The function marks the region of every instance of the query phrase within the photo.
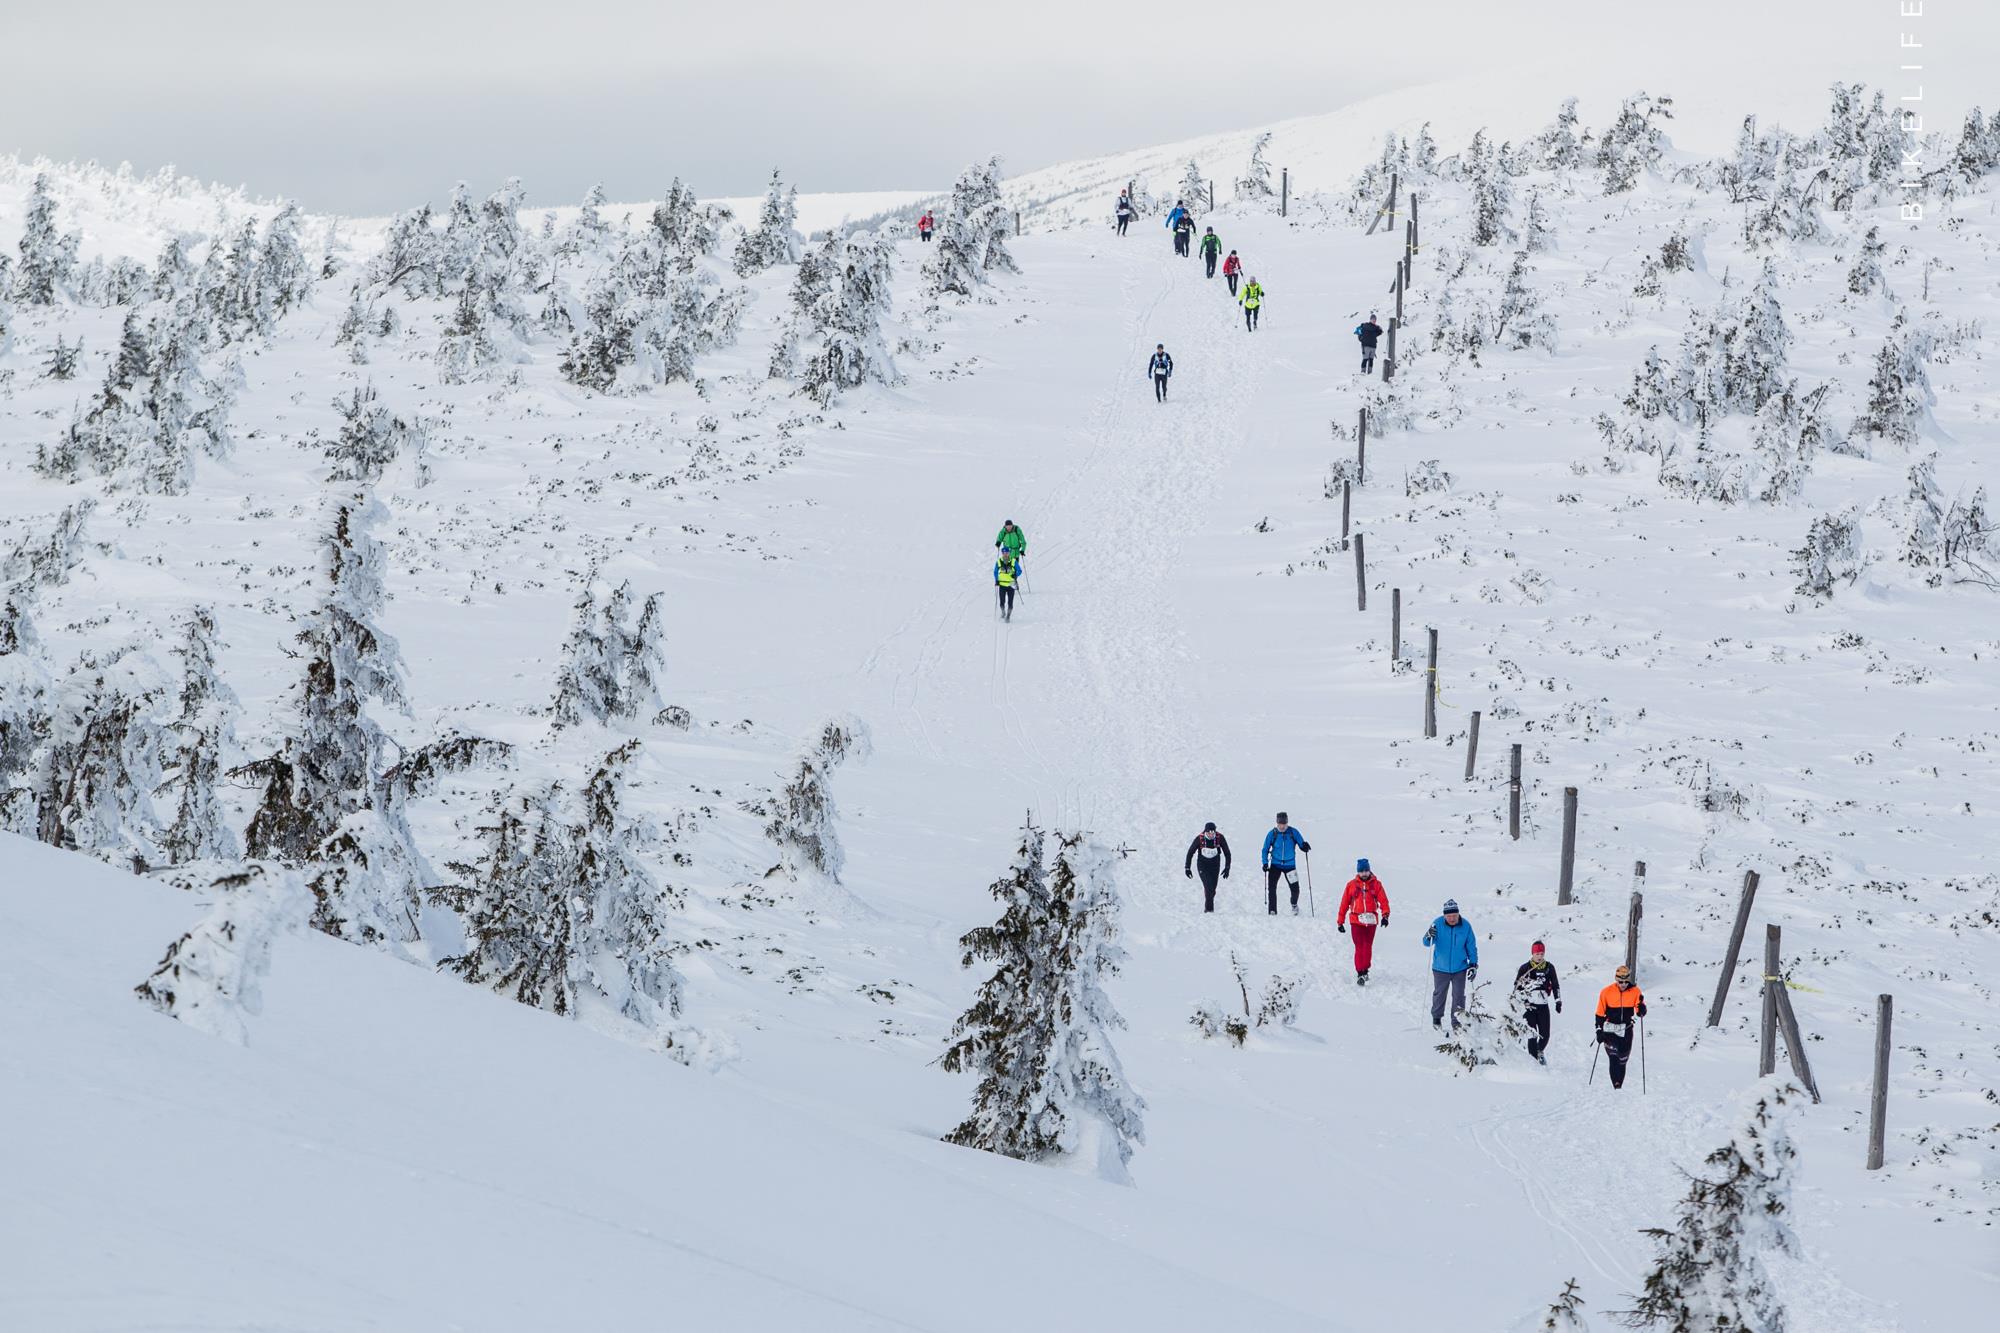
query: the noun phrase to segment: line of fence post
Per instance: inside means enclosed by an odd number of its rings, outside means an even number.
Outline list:
[[[1509,771],[1509,838],[1518,842],[1520,837],[1522,794],[1522,745],[1514,742],[1510,748]]]
[[[1402,609],[1401,588],[1392,588],[1391,597],[1391,628],[1390,659],[1393,670],[1400,659],[1400,648]]]
[[[1767,924],[1762,982],[1762,1007],[1760,1021],[1759,1077],[1768,1076],[1775,1071],[1777,1026],[1777,1001],[1776,990],[1781,962],[1781,931],[1777,924]]]
[[[1778,1015],[1790,1064],[1795,1075],[1803,1085],[1814,1103],[1819,1104],[1822,1100],[1812,1073],[1796,1015],[1788,990],[1781,981],[1774,984],[1777,999]]]
[[[1464,779],[1469,782],[1474,775],[1478,746],[1482,713],[1478,710],[1474,710],[1470,717],[1467,751]]]
[[[1353,540],[1357,586],[1357,610],[1366,612],[1366,586],[1364,540],[1364,533],[1355,533]]]
[[[1414,191],[1409,199],[1410,219],[1409,250],[1412,258],[1420,247],[1419,224],[1419,196]]]
[[[1348,549],[1350,536],[1351,496],[1352,483],[1346,479],[1342,481],[1342,526],[1341,549]]]
[[[1399,173],[1392,172],[1388,206],[1389,222],[1393,228],[1396,219],[1399,183]]]
[[[1637,861],[1635,865],[1633,889],[1628,910],[1626,953],[1625,964],[1635,984],[1638,983],[1638,949],[1640,926],[1643,915],[1643,893],[1645,878],[1645,861]]]
[[[1433,738],[1437,735],[1436,714],[1438,647],[1439,634],[1437,628],[1427,628],[1427,666],[1425,674],[1424,738]]]
[[[1281,168],[1281,207],[1280,211],[1281,217],[1288,216],[1289,177],[1289,168]]]
[[[1365,460],[1367,436],[1367,416],[1366,407],[1358,409],[1357,430],[1357,450],[1356,473],[1354,480],[1356,484],[1365,484]]]
[[[1883,1167],[1886,1126],[1886,1103],[1890,1053],[1893,998],[1888,994],[1879,994],[1878,998],[1874,1058],[1874,1075],[1871,1095],[1869,1141],[1866,1169],[1875,1170]]]
[[[1759,882],[1758,872],[1746,871],[1737,909],[1720,976],[1707,1020],[1707,1027],[1719,1026],[1724,1007],[1745,936]]]
[[[1399,263],[1392,285],[1392,290],[1395,297],[1395,307],[1394,318],[1397,323],[1401,322],[1404,312],[1404,285],[1402,269]]]
[[[1559,882],[1558,905],[1567,906],[1573,903],[1574,869],[1578,808],[1578,788],[1565,786],[1563,794],[1563,828]]]

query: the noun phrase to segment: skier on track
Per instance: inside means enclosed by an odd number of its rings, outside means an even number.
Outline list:
[[[1184,873],[1192,879],[1198,861],[1204,895],[1204,912],[1214,912],[1218,877],[1227,878],[1230,869],[1231,853],[1226,839],[1212,821],[1205,824],[1204,830],[1195,837],[1188,848],[1184,862]]]
[[[1215,234],[1212,227],[1207,227],[1200,243],[1200,252],[1205,261],[1206,278],[1214,278],[1221,251],[1221,241]]]
[[[1310,852],[1310,845],[1297,830],[1289,825],[1287,814],[1281,810],[1275,817],[1275,827],[1268,832],[1262,846],[1261,861],[1266,875],[1268,914],[1278,914],[1277,887],[1282,878],[1289,886],[1292,914],[1298,915],[1299,881],[1296,865],[1297,851]]]
[[[1003,551],[994,566],[993,577],[998,593],[998,601],[1002,620],[1010,623],[1019,572],[1019,566],[1011,552]]]
[[[1528,1054],[1546,1066],[1545,1052],[1550,1040],[1550,1004],[1560,1014],[1562,1005],[1559,980],[1555,969],[1546,960],[1545,946],[1540,940],[1531,945],[1531,958],[1518,968],[1514,984],[1514,991],[1522,1006],[1526,1020],[1535,1033],[1527,1039]]]
[[[1367,321],[1357,327],[1354,332],[1361,345],[1361,369],[1363,373],[1371,372],[1374,366],[1377,345],[1383,333],[1383,329],[1376,321],[1376,315],[1372,312]]]
[[[1348,934],[1348,922],[1351,915],[1356,981],[1360,986],[1367,983],[1372,962],[1372,948],[1377,927],[1387,926],[1390,909],[1384,886],[1373,874],[1367,858],[1357,859],[1355,877],[1348,882],[1343,893],[1337,917],[1337,931]]]
[[[1011,518],[1003,521],[1003,526],[995,536],[995,549],[1013,556],[1017,576],[1024,576],[1024,568],[1026,540],[1024,531]]]
[[[927,209],[918,220],[917,225],[918,234],[921,241],[927,243],[931,240],[935,224],[932,213]]]
[[[1239,283],[1243,269],[1243,265],[1236,252],[1232,249],[1222,263],[1222,271],[1228,283],[1229,292],[1232,297],[1236,296]]]
[[[1246,322],[1246,331],[1256,331],[1259,312],[1264,296],[1264,290],[1255,278],[1250,277],[1239,296],[1239,304],[1243,305]]]
[[[1431,1013],[1434,1028],[1442,1032],[1448,991],[1451,999],[1452,1031],[1458,1031],[1460,1014],[1465,1010],[1467,985],[1476,979],[1478,962],[1476,932],[1462,916],[1455,900],[1447,899],[1440,914],[1423,936],[1422,944],[1433,949],[1433,991]]]
[[[1173,230],[1175,253],[1184,257],[1191,257],[1192,253],[1191,247],[1195,223],[1191,214],[1183,210],[1179,221],[1175,223]]]
[[[1172,358],[1166,351],[1163,344],[1158,344],[1148,363],[1147,372],[1153,382],[1156,393],[1156,401],[1166,402],[1168,382],[1173,372]]]
[[[1635,1022],[1647,1014],[1642,992],[1633,979],[1629,968],[1621,964],[1616,970],[1613,982],[1600,992],[1596,1012],[1596,1040],[1604,1045],[1613,1089],[1622,1088],[1634,1039]]]
[[[1125,235],[1134,212],[1132,202],[1128,194],[1122,189],[1115,208],[1115,218],[1116,232],[1121,237]]]

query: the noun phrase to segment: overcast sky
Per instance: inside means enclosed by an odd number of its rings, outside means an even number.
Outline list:
[[[160,166],[303,201],[309,209],[368,215],[440,198],[461,177],[481,188],[520,174],[534,202],[568,202],[599,181],[614,199],[653,197],[677,174],[708,196],[756,193],[773,165],[806,190],[937,188],[971,157],[1001,152],[1011,170],[1333,109],[1377,92],[1472,71],[1568,65],[1633,69],[1655,91],[1671,91],[1675,73],[1739,79],[1752,106],[1760,67],[1780,59],[1882,84],[1922,77],[1934,103],[1967,104],[2000,66],[2000,5],[1988,0],[1592,0],[1585,5],[1489,0],[1283,0],[895,0],[345,0],[307,5],[285,0],[0,0],[0,151]],[[1923,75],[1900,73],[1899,31],[1925,42]]]

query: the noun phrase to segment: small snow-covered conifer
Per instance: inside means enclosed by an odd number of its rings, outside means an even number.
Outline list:
[[[1931,340],[1924,326],[1910,326],[1905,316],[1899,314],[1877,356],[1875,369],[1869,383],[1867,404],[1853,424],[1853,432],[1907,447],[1914,445],[1934,399],[1925,365]]]
[[[215,624],[209,608],[197,607],[190,614],[176,653],[182,665],[176,716],[169,726],[174,738],[170,759],[172,774],[162,788],[175,791],[173,816],[160,842],[169,865],[201,860],[231,860],[237,855],[237,842],[225,822],[217,791],[226,752],[234,743],[232,715],[237,705],[236,696],[217,674],[215,659]]]
[[[1830,598],[1839,585],[1854,583],[1863,568],[1863,555],[1860,537],[1860,516],[1857,509],[1850,507],[1846,511],[1818,515],[1812,521],[1803,547],[1792,553],[1792,572],[1798,576],[1796,590],[1800,595],[1821,599]]]
[[[261,984],[268,973],[271,947],[277,938],[295,930],[305,921],[309,901],[295,869],[256,863],[215,881],[213,905],[194,927],[174,941],[152,973],[133,990],[146,1004],[203,1032],[242,1045],[247,1039],[245,1017],[261,1013]]]
[[[56,206],[46,173],[36,175],[26,206],[18,248],[20,257],[13,272],[15,299],[26,306],[49,306],[56,301],[60,288],[71,278],[80,242],[79,233],[61,233],[56,224]]]
[[[574,725],[586,719],[607,723],[649,716],[661,706],[660,683],[665,671],[660,593],[650,594],[635,616],[629,581],[613,589],[604,587],[592,573],[578,598],[571,635],[564,644],[552,712],[558,726]]]
[[[1198,163],[1191,159],[1187,164],[1179,190],[1180,197],[1191,211],[1198,208],[1205,209],[1213,206],[1208,198],[1208,186]]]
[[[1554,121],[1529,142],[1527,153],[1530,161],[1541,168],[1554,171],[1570,170],[1583,164],[1585,156],[1584,136],[1579,134],[1580,119],[1577,110],[1577,98],[1571,97],[1564,100]]]
[[[1237,182],[1237,194],[1240,199],[1252,202],[1259,202],[1269,200],[1275,193],[1272,183],[1272,171],[1266,156],[1272,136],[1268,131],[1259,134],[1253,142],[1252,153],[1243,178]]]
[[[775,807],[765,829],[766,835],[781,848],[787,873],[796,880],[802,868],[808,868],[838,883],[845,856],[838,836],[836,808],[831,793],[831,774],[848,758],[865,757],[869,747],[868,731],[858,718],[846,717],[827,722],[816,741],[801,755],[792,775],[774,797]]]
[[[1565,1280],[1564,1288],[1548,1307],[1538,1333],[1589,1333],[1589,1325],[1583,1313],[1584,1304],[1577,1281],[1573,1278]]]
[[[1879,235],[1879,227],[1871,226],[1862,241],[1854,262],[1847,275],[1848,291],[1853,294],[1865,296],[1879,292],[1888,295],[1880,260],[1886,248]]]
[[[1672,98],[1654,98],[1641,93],[1625,100],[1618,117],[1598,140],[1597,161],[1605,194],[1625,193],[1635,188],[1641,175],[1658,165],[1669,144],[1658,123],[1672,118]]]
[[[739,276],[748,277],[779,264],[797,262],[801,248],[796,229],[796,190],[785,187],[778,170],[774,169],[756,227],[745,231],[734,253],[734,269]]]

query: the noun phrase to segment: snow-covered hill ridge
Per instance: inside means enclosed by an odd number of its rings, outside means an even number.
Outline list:
[[[589,1270],[608,1320],[661,1302],[647,1228],[690,1242],[710,1214],[729,1234],[667,1264],[712,1319],[850,1327],[1089,1326],[1143,1287],[1145,1326],[1387,1326],[1424,1290],[1447,1326],[1505,1328],[1577,1276],[1594,1317],[1628,1302],[1690,1167],[1729,1136],[1754,1058],[1755,962],[1745,960],[1720,1031],[1701,1028],[1740,871],[1764,874],[1756,923],[1779,922],[1825,1106],[1798,1114],[1800,1256],[1770,1260],[1796,1329],[1934,1327],[1971,1309],[1994,1208],[1991,829],[1993,596],[1947,557],[1941,522],[1984,481],[1994,393],[1977,316],[1992,297],[1991,180],[1974,174],[1921,232],[1896,229],[1893,194],[1814,202],[1808,150],[1768,139],[1708,174],[1639,165],[1633,190],[1607,194],[1596,163],[1550,167],[1443,142],[1457,163],[1400,162],[1426,219],[1393,386],[1355,380],[1349,330],[1377,299],[1401,240],[1348,220],[1379,179],[1304,200],[1306,226],[1245,206],[1207,217],[1272,293],[1259,332],[1157,232],[1031,236],[1014,244],[1023,275],[942,297],[915,240],[892,248],[879,339],[896,372],[810,400],[788,379],[857,344],[787,308],[808,260],[736,277],[690,213],[659,233],[571,227],[502,278],[462,256],[390,281],[360,243],[306,290],[252,281],[283,313],[239,301],[200,364],[228,427],[163,472],[141,446],[69,482],[30,469],[114,384],[122,309],[14,304],[0,410],[16,619],[7,682],[41,672],[28,772],[134,695],[186,732],[174,656],[146,648],[213,606],[215,673],[242,701],[222,767],[283,752],[325,594],[328,498],[374,474],[380,637],[398,641],[409,716],[373,701],[385,765],[462,735],[501,743],[394,801],[435,883],[476,881],[502,809],[592,829],[573,799],[629,738],[615,848],[648,876],[681,1012],[629,1001],[599,962],[574,1011],[612,1044],[367,952],[282,935],[243,1051],[207,1043],[127,997],[173,936],[229,895],[208,865],[141,885],[79,870],[24,851],[7,930],[51,961],[9,997],[45,1038],[24,1061],[40,1138],[71,1120],[144,1160],[127,1106],[165,1097],[225,1175],[166,1165],[76,1178],[61,1151],[34,1177],[36,1282],[5,1282],[37,1327],[185,1319],[430,1327],[428,1298],[394,1278],[333,1285],[311,1275],[388,1266],[398,1245],[369,1226],[288,1240],[210,1284],[162,1243],[132,1242],[144,1279],[111,1290],[81,1240],[152,1180],[243,1248],[293,1205],[334,1188],[319,1160],[384,1160],[372,1135],[292,1085],[296,1060],[407,1091],[431,1071],[534,1083],[443,1102],[412,1091],[385,1124],[457,1120],[395,1163],[394,1211],[455,1240],[440,1264],[467,1291],[496,1291],[489,1213],[459,1192],[468,1179],[520,1205],[519,1239]],[[968,1087],[930,1067],[974,983],[953,941],[987,919],[1021,807],[1122,843],[1130,963],[1113,982],[1125,1072],[1149,1104],[1130,1191],[935,1145],[964,1116]],[[1431,1049],[1419,933],[1446,895],[1467,905],[1493,978],[1544,937],[1571,991],[1547,1071],[1514,1054],[1469,1078]],[[1314,841],[1329,904],[1353,856],[1371,856],[1396,905],[1365,992],[1325,917],[1263,916],[1251,867],[1261,828],[1282,806]],[[1649,864],[1641,976],[1652,1003],[1649,1091],[1607,1092],[1578,1015],[1618,959],[1633,860]],[[1305,984],[1298,1021],[1233,1050],[1193,1035],[1193,1006],[1234,1001],[1232,963]],[[1859,1170],[1873,995],[1898,995],[1889,1170]],[[1352,498],[1369,557],[1367,613],[1354,609],[1337,489],[1361,407],[1371,411],[1370,472]],[[1029,590],[1011,625],[990,621],[988,535],[1004,513],[1030,532]],[[1187,836],[1215,817],[1244,857],[1211,918],[1177,870]],[[964,1301],[950,1265],[972,1250],[1028,1267],[1048,1252],[1047,1216],[1064,1226],[1065,1269]],[[461,958],[481,903],[425,896],[399,954]],[[124,859],[155,837],[137,798],[54,826]],[[1583,793],[1577,903],[1553,906],[1561,788]],[[1442,736],[1418,739],[1421,629],[1441,631]],[[557,725],[572,668],[636,709]],[[852,712],[874,741],[820,785],[824,724]],[[1505,838],[1505,745],[1526,746],[1526,835]],[[749,1180],[806,1223],[760,1238],[739,1200]],[[291,1124],[310,1111],[310,1132],[246,1153],[214,1124]],[[1156,407],[1140,371],[1156,341],[1175,349],[1174,401]],[[223,829],[241,838],[265,786],[216,791]],[[468,299],[500,355],[450,358]],[[549,1149],[542,1127],[581,1103],[602,1131]],[[860,1193],[881,1204],[854,1228],[800,1202]],[[348,1028],[409,1023],[382,1071]],[[695,324],[673,305],[733,299],[740,324]],[[530,1323],[535,1310],[480,1298],[481,1327]],[[1388,661],[1389,590],[1403,593],[1403,655]],[[1471,708],[1483,711],[1481,763],[1461,778]],[[786,819],[833,790],[841,810],[822,825]],[[1821,518],[1856,520],[1798,561]],[[966,1172],[1038,1214],[996,1211]],[[827,1252],[829,1226],[883,1241]],[[638,649],[652,592],[661,652]],[[833,250],[865,280],[876,250]],[[81,337],[70,380],[48,366]]]

